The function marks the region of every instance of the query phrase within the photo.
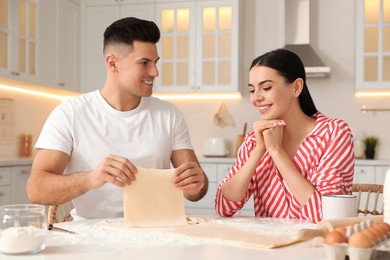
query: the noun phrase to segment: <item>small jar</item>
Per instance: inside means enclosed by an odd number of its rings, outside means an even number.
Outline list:
[[[17,254],[35,254],[45,249],[45,244],[47,229],[47,225],[45,209],[44,205],[26,204],[16,204],[14,205],[5,205],[0,207],[0,252],[4,254],[14,255]]]

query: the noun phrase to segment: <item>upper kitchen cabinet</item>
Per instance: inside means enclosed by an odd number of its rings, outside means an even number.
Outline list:
[[[45,73],[42,77],[42,83],[55,88],[71,91],[80,91],[80,28],[80,1],[74,0],[41,0],[41,8],[44,14],[44,24],[42,25],[46,37],[43,43],[45,51],[43,55],[46,62],[42,66]]]
[[[39,11],[39,0],[0,0],[0,77],[32,82],[37,82],[38,70],[39,34],[38,25],[40,12]]]
[[[158,45],[160,59],[158,64],[160,75],[156,80],[155,88],[157,92],[227,92],[239,90],[239,20],[239,0],[209,1],[184,1],[156,1],[156,22],[159,26],[161,31],[161,39]]]
[[[356,35],[356,88],[359,90],[390,90],[390,0],[365,0],[363,1],[356,1],[357,8]]]
[[[103,54],[103,35],[106,28],[112,23],[118,19],[131,16],[149,20],[154,20],[154,0],[88,0],[82,2],[82,45],[81,49],[82,65],[81,71],[82,75],[81,80],[81,92],[85,93],[91,91],[101,88],[105,81],[106,73],[105,62]]]

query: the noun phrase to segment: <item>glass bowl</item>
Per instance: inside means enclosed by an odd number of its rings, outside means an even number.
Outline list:
[[[32,204],[17,204],[13,205],[5,205],[0,207],[0,252],[4,254],[35,254],[45,249],[45,243],[47,230],[47,226],[45,206]]]

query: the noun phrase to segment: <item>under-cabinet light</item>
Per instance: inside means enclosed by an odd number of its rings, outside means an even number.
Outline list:
[[[243,96],[238,92],[225,92],[227,93],[221,92],[222,93],[216,92],[212,92],[214,93],[195,93],[177,94],[173,94],[163,93],[165,94],[159,93],[153,94],[153,96],[162,99],[183,99],[181,100],[188,99],[186,100],[195,99],[239,99]]]
[[[59,95],[50,93],[43,92],[35,90],[25,89],[17,87],[9,86],[1,84],[0,85],[0,89],[2,89],[16,92],[33,95],[37,96],[50,98],[54,99],[65,100],[74,97],[74,96]]]
[[[390,91],[357,91],[356,93],[355,91],[355,96],[358,97],[390,97]]]
[[[198,99],[239,99],[243,96],[238,92],[215,92],[211,93],[188,93],[184,94],[164,93],[157,93],[152,95],[156,97],[162,99],[179,99],[183,100]],[[61,95],[44,92],[36,90],[27,89],[0,84],[0,89],[2,89],[21,93],[39,96],[44,97],[61,100],[65,100],[76,96],[74,95]]]

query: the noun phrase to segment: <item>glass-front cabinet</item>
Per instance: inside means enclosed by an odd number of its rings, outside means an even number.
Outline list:
[[[10,30],[9,15],[9,9],[8,0],[0,0],[0,69],[7,69],[9,61],[8,57],[9,41]]]
[[[161,30],[161,39],[158,45],[160,57],[158,64],[160,75],[157,79],[156,92],[205,92],[238,91],[238,64],[239,32],[238,28],[239,4],[237,0],[229,1],[181,1],[156,3],[156,22]]]
[[[0,0],[0,76],[9,77],[19,79],[28,79],[37,75],[37,47],[38,8],[38,0]]]
[[[356,1],[357,7],[356,56],[356,88],[359,90],[390,90],[390,0],[363,0],[361,1]]]

